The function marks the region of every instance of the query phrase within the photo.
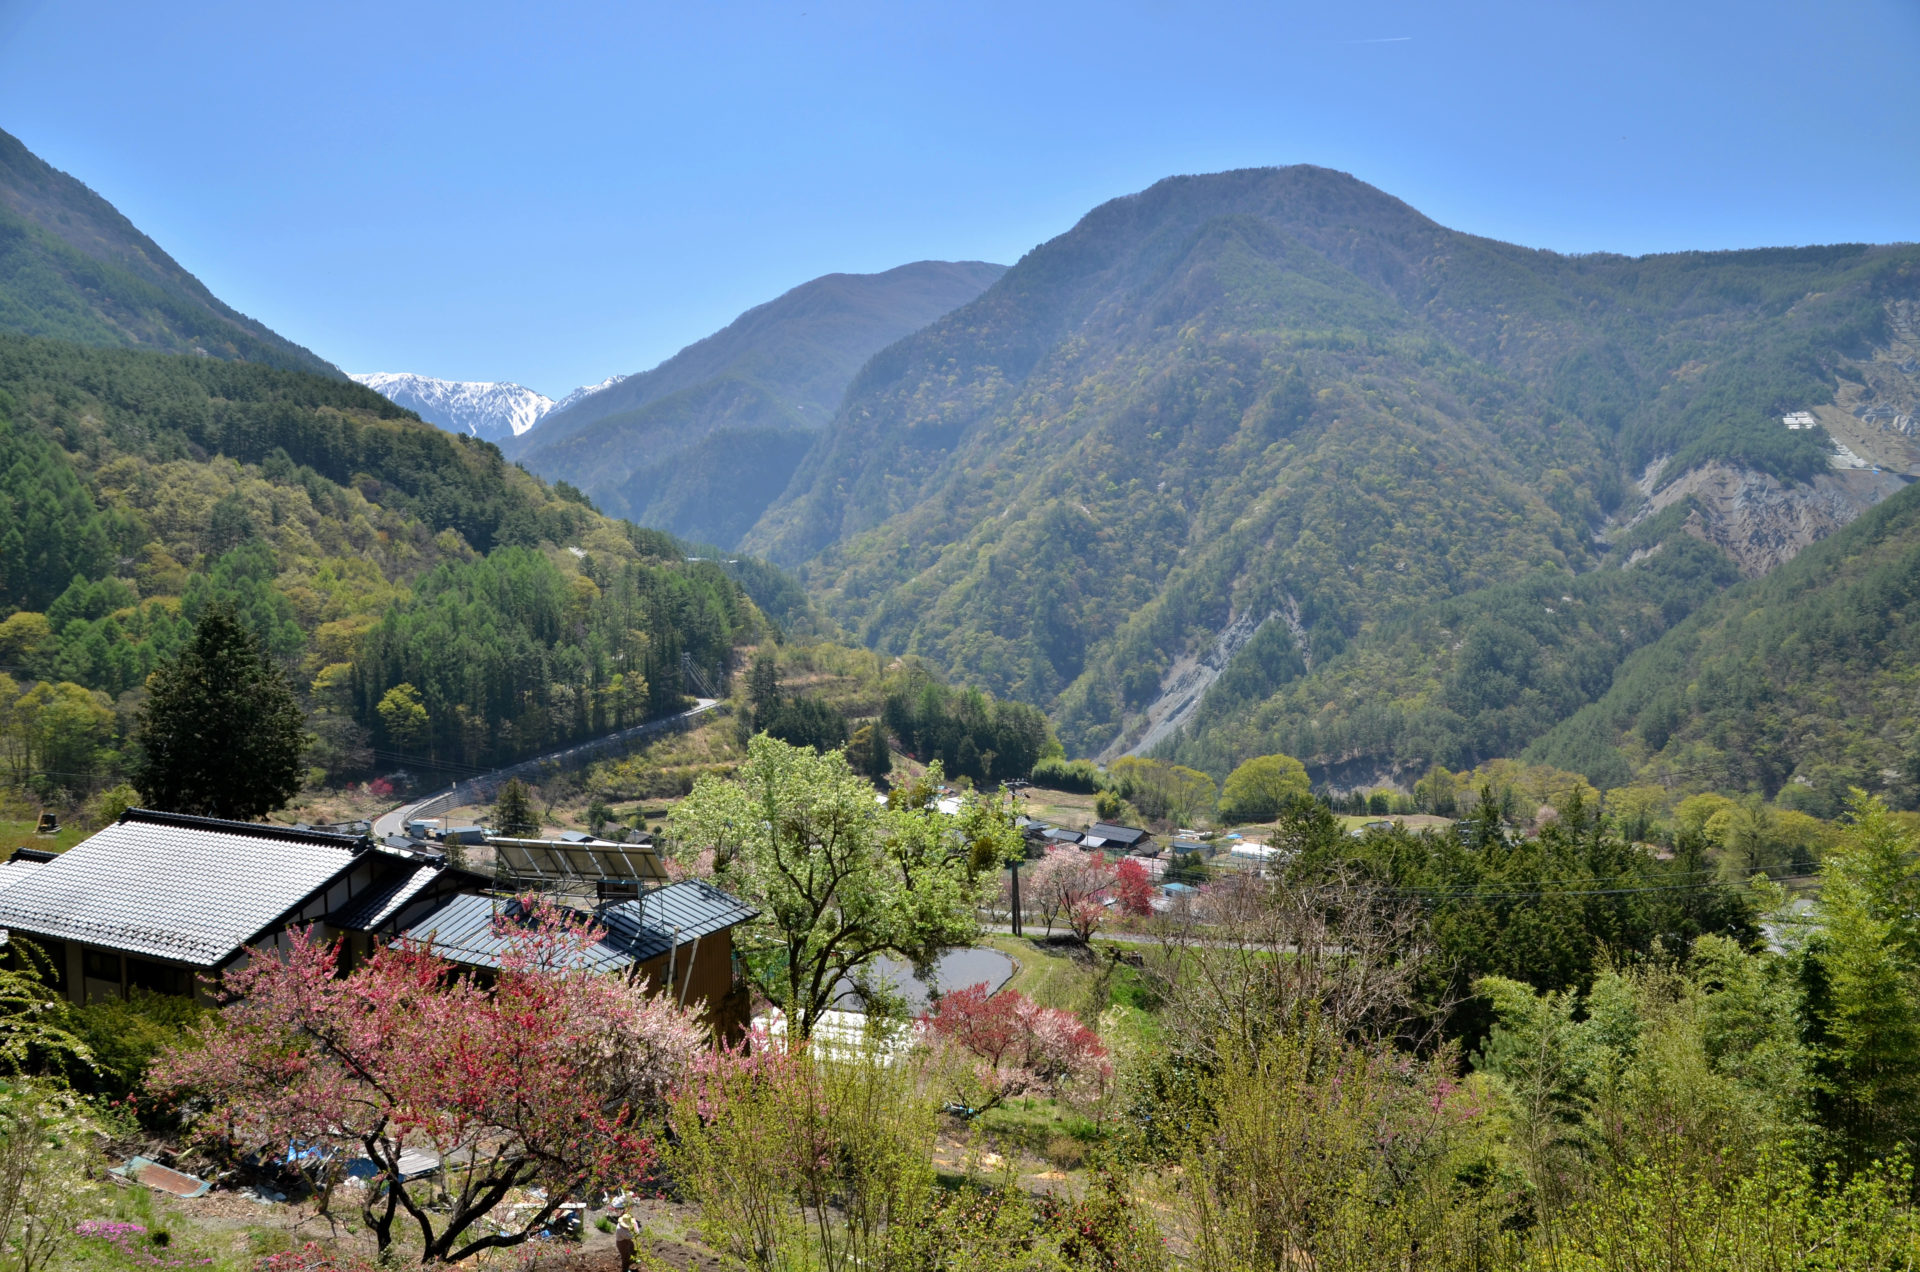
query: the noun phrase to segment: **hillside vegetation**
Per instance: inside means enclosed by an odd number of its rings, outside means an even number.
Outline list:
[[[196,618],[214,600],[233,604],[302,688],[314,729],[316,777],[339,778],[402,766],[445,770],[487,765],[673,709],[682,699],[682,653],[712,677],[724,676],[734,643],[765,627],[748,594],[716,563],[691,561],[677,540],[599,516],[570,487],[553,490],[506,462],[492,444],[444,433],[352,382],[234,362],[88,347],[0,335],[0,669],[0,708],[13,776],[47,794],[93,790],[123,770],[131,716],[152,667],[178,650]]]
[[[980,262],[923,261],[873,275],[832,274],[811,281],[749,311],[718,333],[695,343],[648,372],[634,375],[542,419],[534,429],[503,446],[536,473],[584,488],[607,511],[701,541],[731,546],[785,487],[815,433],[826,425],[858,369],[877,351],[979,295],[1006,267]]]
[[[220,302],[200,282],[84,184],[42,162],[12,136],[0,130],[0,331],[55,337],[94,345],[125,346],[248,361],[337,377],[342,374],[324,360]]]
[[[1302,751],[1376,771],[1445,755],[1457,764],[1505,752],[1606,689],[1612,664],[1680,619],[1732,576],[1717,553],[1677,545],[1678,514],[1602,539],[1640,505],[1634,482],[1657,459],[1656,490],[1699,463],[1724,461],[1800,484],[1827,470],[1825,432],[1785,430],[1780,414],[1833,401],[1835,374],[1885,341],[1887,304],[1920,288],[1920,249],[1858,246],[1634,258],[1557,256],[1456,233],[1343,174],[1303,167],[1171,179],[1102,207],[1022,260],[980,298],[882,352],[863,370],[783,497],[741,543],[799,568],[827,609],[881,651],[918,653],[954,676],[1047,706],[1071,752],[1115,754],[1145,736],[1164,687],[1183,659],[1203,659],[1236,621],[1256,631],[1244,648],[1217,650],[1227,667],[1176,750],[1220,770],[1271,747],[1256,735],[1327,727],[1327,703],[1340,737]],[[1574,585],[1573,577],[1675,543],[1658,569]],[[1389,738],[1393,711],[1423,717],[1424,738]],[[1508,615],[1523,609],[1536,620],[1509,641]],[[1505,676],[1538,698],[1504,703]],[[1488,635],[1451,658],[1476,623]]]
[[[1757,790],[1778,795],[1782,803],[1828,817],[1839,813],[1851,784],[1891,791],[1906,805],[1920,799],[1920,711],[1912,691],[1920,658],[1920,491],[1910,487],[1766,577],[1721,594],[1658,642],[1627,660],[1605,694],[1534,744],[1532,755],[1548,763],[1584,772],[1599,785],[1620,785],[1637,778],[1686,789]]]

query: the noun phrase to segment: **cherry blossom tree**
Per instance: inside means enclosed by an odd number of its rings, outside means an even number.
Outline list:
[[[1025,1094],[1052,1095],[1102,1089],[1112,1075],[1112,1065],[1096,1033],[1069,1012],[1043,1007],[1018,992],[1007,990],[991,994],[983,983],[946,993],[922,1019],[927,1038],[936,1046],[956,1050],[972,1062],[963,1067],[972,1088],[963,1101],[978,1112]]]
[[[162,1054],[152,1073],[156,1088],[209,1103],[199,1131],[236,1157],[254,1150],[279,1156],[298,1143],[335,1162],[354,1154],[370,1159],[376,1172],[364,1194],[361,1216],[385,1253],[402,1210],[420,1228],[422,1262],[457,1262],[486,1249],[518,1245],[547,1224],[565,1200],[642,1177],[655,1158],[652,1131],[671,1088],[703,1048],[704,1035],[692,1016],[626,978],[588,970],[583,955],[601,933],[572,913],[527,897],[496,921],[509,926],[506,955],[488,985],[424,948],[389,946],[341,977],[335,947],[299,931],[284,959],[262,951],[224,979],[224,1006],[191,1040]],[[486,1234],[468,1235],[516,1189],[544,1188],[545,1203]],[[407,1181],[399,1161],[410,1148],[433,1152],[442,1163],[438,1179]]]
[[[1088,942],[1107,917],[1106,901],[1116,883],[1116,871],[1100,853],[1089,854],[1071,847],[1054,848],[1025,872],[1021,887],[1043,919],[1050,934],[1056,917],[1063,919],[1081,943]]]

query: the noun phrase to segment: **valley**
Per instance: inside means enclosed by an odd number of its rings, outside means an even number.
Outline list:
[[[1521,14],[1496,23],[1422,8],[1229,6],[718,12],[697,6],[381,11],[353,28],[325,10],[5,15],[0,55],[61,35],[0,79],[25,141],[0,134],[0,1272],[670,1272],[1727,1272],[1920,1268],[1920,256],[1884,100],[1906,62],[1883,14]],[[1846,64],[1811,92],[1751,67]]]

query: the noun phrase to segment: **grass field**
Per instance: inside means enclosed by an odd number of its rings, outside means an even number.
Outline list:
[[[75,825],[65,825],[56,835],[40,835],[35,833],[36,820],[0,820],[0,861],[11,855],[14,850],[22,847],[63,852],[92,832]]]

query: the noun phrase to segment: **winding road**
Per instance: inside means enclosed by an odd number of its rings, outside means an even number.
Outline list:
[[[675,715],[650,721],[463,780],[450,787],[382,814],[373,821],[373,834],[376,840],[403,834],[406,823],[417,817],[434,816],[472,796],[513,777],[532,773],[549,764],[581,761],[595,753],[654,734],[678,731],[725,706],[724,701],[711,698],[698,698],[694,707]]]

